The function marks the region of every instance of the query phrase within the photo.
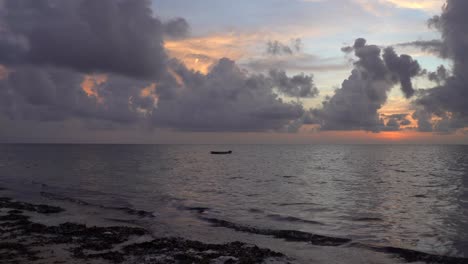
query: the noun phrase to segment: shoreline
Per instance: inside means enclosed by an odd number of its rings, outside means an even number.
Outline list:
[[[16,197],[15,192],[0,187],[0,263],[122,263],[126,264],[135,263],[230,263],[299,263],[296,255],[285,252],[280,248],[255,243],[249,243],[232,240],[226,243],[212,243],[202,242],[198,239],[192,240],[182,237],[170,235],[155,236],[147,229],[129,222],[96,223],[85,222],[73,216],[81,211],[74,211],[65,204],[56,204],[41,200],[42,204],[36,204],[27,199],[30,202],[21,202],[22,198]],[[201,217],[202,210],[197,208],[198,217],[216,227],[228,229],[236,232],[278,239],[286,243],[296,242],[315,247],[319,250],[335,249],[360,250],[381,254],[395,260],[390,263],[468,263],[468,258],[453,257],[438,255],[408,249],[364,244],[350,239],[324,236],[293,230],[285,230],[263,229],[214,218]],[[121,207],[100,207],[98,208],[122,211],[126,214],[140,216],[149,216],[150,212]],[[80,200],[57,196],[45,195],[41,192],[41,197],[75,203],[86,206],[97,206]]]
[[[269,261],[273,263],[288,263],[286,257],[281,253],[240,242],[234,242],[223,244],[210,244],[174,237],[155,238],[144,228],[121,225],[103,227],[93,226],[87,226],[83,224],[68,222],[57,225],[46,225],[32,221],[35,216],[52,217],[65,211],[63,208],[49,205],[27,203],[14,200],[8,197],[0,197],[0,259],[1,263],[135,263],[263,263]]]

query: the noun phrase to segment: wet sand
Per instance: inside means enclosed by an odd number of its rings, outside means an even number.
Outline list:
[[[41,204],[34,204],[17,201],[7,197],[0,197],[0,250],[0,263],[7,263],[253,263],[272,262],[287,263],[286,258],[283,254],[244,243],[238,242],[223,244],[210,244],[173,237],[155,238],[144,228],[129,226],[112,226],[100,227],[68,222],[57,225],[46,225],[33,221],[36,216],[53,218],[66,210],[59,207]]]
[[[24,202],[15,196],[15,192],[0,189],[0,263],[205,263],[215,264],[220,263],[309,263],[309,261],[300,261],[296,252],[286,250],[281,245],[256,243],[235,242],[221,244],[202,242],[174,236],[155,236],[153,232],[134,224],[130,221],[94,222],[87,216],[81,216],[83,208],[78,210],[70,207],[67,203],[94,208],[92,204],[78,200],[41,194],[44,198],[67,202],[63,204],[57,204],[41,201],[48,204],[34,204],[35,199]],[[220,219],[203,217],[203,208],[192,209],[200,218],[209,223],[215,228],[222,228],[237,233],[269,238],[287,243],[301,243],[312,246],[306,250],[315,257],[314,263],[358,263],[356,259],[372,263],[468,263],[468,259],[435,255],[401,248],[376,246],[356,242],[346,238],[331,237],[293,230],[285,230],[261,228],[239,224]],[[141,217],[156,217],[150,212],[118,207],[110,207],[125,214]],[[350,252],[361,252],[352,258]],[[347,256],[333,256],[338,252]],[[100,210],[109,209],[101,205]],[[389,257],[382,258],[376,254]]]

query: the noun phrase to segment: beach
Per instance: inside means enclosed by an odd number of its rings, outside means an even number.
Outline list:
[[[42,204],[32,204],[13,200],[7,197],[0,197],[0,239],[0,260],[5,263],[101,263],[105,261],[111,263],[249,263],[276,262],[287,263],[284,255],[280,253],[239,242],[235,242],[224,244],[209,244],[172,237],[155,238],[146,230],[138,227],[128,226],[107,226],[103,227],[89,226],[77,223],[67,222],[52,226],[45,225],[34,221],[39,215],[43,219],[52,218],[66,209]]]
[[[148,230],[128,223],[117,225],[100,224],[102,226],[88,225],[77,222],[64,221],[79,217],[67,214],[62,220],[57,220],[67,209],[52,205],[23,202],[7,197],[0,197],[0,260],[4,263],[185,263],[223,263],[230,264],[237,263],[241,264],[258,263],[302,263],[297,259],[289,257],[282,253],[265,248],[261,248],[256,245],[237,241],[221,244],[213,244],[176,237],[156,237]],[[329,237],[292,230],[280,230],[258,229],[253,227],[245,226],[217,219],[205,219],[215,226],[231,229],[241,232],[269,236],[291,242],[304,242],[311,245],[322,247],[333,247],[346,246],[352,248],[385,253],[387,257],[376,257],[366,260],[370,263],[402,263],[406,262],[429,263],[449,263],[458,264],[467,263],[468,259],[434,255],[421,252],[397,248],[372,246],[353,242],[349,239]],[[128,208],[114,208],[121,209],[128,215],[149,216],[147,212],[128,210]],[[5,192],[12,194],[7,190],[0,187],[0,193]],[[58,223],[55,225],[47,225],[43,223]],[[349,259],[350,263],[357,261]]]

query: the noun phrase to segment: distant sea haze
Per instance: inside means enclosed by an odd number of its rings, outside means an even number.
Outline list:
[[[347,248],[328,249],[346,251],[350,245],[364,245],[351,249],[364,252],[366,247],[393,247],[440,255],[468,258],[468,146],[444,145],[201,145],[19,145],[0,145],[0,186],[16,191],[20,197],[31,197],[36,195],[42,199],[88,208],[96,207],[108,209],[106,219],[118,219],[118,214],[112,215],[112,210],[124,210],[135,217],[133,223],[143,226],[158,235],[180,236],[201,241],[219,243],[233,239],[282,250],[286,254],[307,258],[306,254],[314,254],[314,247],[343,245]],[[211,155],[211,151],[233,150],[231,155]],[[289,241],[294,234],[296,243]],[[321,235],[313,238],[307,234]],[[293,233],[279,232],[286,229]]]

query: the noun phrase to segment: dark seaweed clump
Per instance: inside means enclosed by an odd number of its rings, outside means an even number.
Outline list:
[[[247,226],[237,224],[223,220],[212,218],[203,218],[207,221],[217,226],[220,226],[236,230],[236,231],[256,234],[274,236],[272,237],[284,239],[288,241],[298,241],[312,243],[310,244],[321,246],[339,246],[351,242],[351,240],[346,238],[342,238],[330,237],[294,230],[283,230],[263,229]]]
[[[249,226],[238,224],[223,220],[212,218],[202,218],[205,220],[213,224],[213,225],[232,229],[237,231],[270,236],[283,239],[287,241],[298,241],[305,242],[320,246],[342,246],[344,245],[356,247],[366,248],[370,250],[391,254],[410,263],[413,262],[437,263],[444,264],[468,264],[468,259],[466,258],[436,255],[418,251],[407,249],[392,247],[381,247],[363,244],[361,243],[352,243],[352,240],[344,238],[329,237],[295,230],[283,230],[261,229]]]
[[[4,197],[0,197],[0,208],[9,208],[19,210],[23,210],[40,213],[43,214],[49,214],[58,213],[63,211],[65,210],[59,207],[58,207],[40,204],[38,205],[31,204],[22,202],[14,201],[10,198]]]
[[[235,242],[224,244],[206,244],[201,242],[187,240],[180,238],[151,238],[146,230],[138,227],[119,226],[105,227],[91,227],[81,224],[67,222],[56,226],[49,226],[31,221],[29,216],[23,214],[23,210],[43,214],[56,214],[64,211],[62,208],[44,205],[36,205],[17,201],[7,198],[0,198],[0,208],[13,209],[4,214],[0,214],[0,263],[32,263],[55,258],[54,251],[48,246],[55,245],[61,246],[68,253],[68,259],[63,259],[62,264],[72,259],[85,263],[91,259],[98,259],[112,263],[210,263],[214,260],[218,260],[222,263],[237,263],[241,264],[260,263],[269,258],[280,258],[285,257],[280,253],[239,242]],[[146,236],[149,241],[141,243],[131,243],[132,238]]]

